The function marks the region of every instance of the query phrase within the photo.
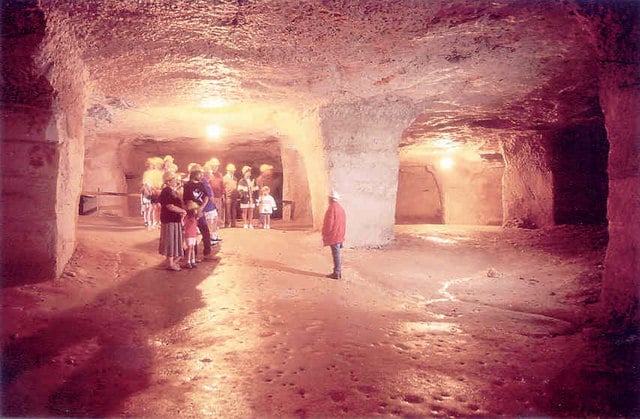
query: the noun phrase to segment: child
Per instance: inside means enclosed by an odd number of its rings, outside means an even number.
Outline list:
[[[141,213],[142,213],[144,220],[144,226],[148,228],[153,224],[151,208],[152,205],[151,200],[152,190],[148,183],[143,183],[140,192]]]
[[[272,213],[277,209],[276,204],[274,198],[270,194],[270,188],[267,186],[263,186],[261,190],[261,194],[257,201],[260,216],[262,219],[264,229],[270,229],[270,218]]]
[[[185,239],[188,248],[186,257],[187,261],[186,267],[191,269],[197,267],[196,263],[195,248],[197,242],[198,230],[198,204],[190,200],[187,205],[187,212],[183,222]]]

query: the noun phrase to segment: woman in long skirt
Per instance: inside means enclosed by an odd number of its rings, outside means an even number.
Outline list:
[[[187,212],[182,207],[182,201],[177,191],[181,183],[173,172],[165,172],[163,176],[164,187],[161,192],[159,199],[161,206],[160,218],[161,222],[161,228],[159,248],[159,253],[166,257],[167,269],[175,271],[181,270],[177,260],[184,256],[183,241],[182,219]]]

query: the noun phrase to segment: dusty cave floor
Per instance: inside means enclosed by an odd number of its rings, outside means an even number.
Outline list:
[[[606,234],[598,228],[560,227],[548,230],[504,230],[492,227],[397,226],[397,241],[383,249],[345,249],[344,279],[340,282],[323,277],[330,269],[330,250],[321,247],[319,234],[298,228],[265,230],[224,229],[219,261],[201,263],[197,269],[171,273],[159,267],[162,259],[156,252],[158,231],[146,231],[137,219],[92,216],[80,218],[78,250],[59,280],[3,289],[3,416],[178,416],[182,417],[315,416],[448,416],[633,415],[637,413],[637,341],[630,339],[603,339],[594,326]]]

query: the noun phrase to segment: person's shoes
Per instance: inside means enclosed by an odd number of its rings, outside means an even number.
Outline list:
[[[254,228],[253,224],[250,224],[248,228],[250,229],[254,229]]]
[[[244,224],[244,227],[242,228],[247,229],[249,228],[247,224]]]
[[[191,263],[189,261],[185,266],[185,268],[190,269],[194,268],[193,267]]]
[[[197,264],[196,261],[192,261],[190,264],[193,269],[197,268]]]
[[[177,265],[171,265],[166,269],[173,271],[179,271],[182,269]]]
[[[328,274],[327,277],[333,279],[341,279],[341,274],[331,273],[332,274]]]

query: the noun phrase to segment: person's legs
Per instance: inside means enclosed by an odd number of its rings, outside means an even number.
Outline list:
[[[154,205],[153,203],[152,218],[153,226],[154,228],[158,227],[160,218],[160,214],[161,206],[159,203],[155,203]]]
[[[226,224],[225,206],[224,202],[222,198],[214,198],[214,203],[218,212],[218,216],[216,220],[217,224],[216,228],[224,228]]]
[[[225,227],[231,227],[231,216],[230,212],[231,208],[231,203],[230,199],[226,199],[225,202],[224,207],[225,211]]]
[[[176,257],[170,257],[168,258],[169,262],[169,266],[168,269],[176,271],[182,270],[181,269],[177,263],[176,259],[178,258]]]
[[[145,203],[143,209],[144,224],[147,228],[150,224],[151,208],[151,204],[147,203]]]
[[[202,236],[203,252],[203,256],[206,257],[211,254],[211,238],[209,229],[206,220],[204,216],[203,216],[198,219],[198,227],[200,232]]]
[[[211,233],[212,232],[214,231],[214,219],[212,215],[208,213],[205,215],[206,221],[207,219],[207,224]]]
[[[342,244],[338,243],[330,246],[331,248],[334,267],[333,272],[333,277],[340,279],[341,277],[341,264],[342,260],[341,255],[341,250]]]
[[[266,229],[270,229],[270,219],[271,215],[269,214],[264,214],[264,219],[265,227]]]
[[[234,199],[230,199],[230,214],[231,218],[230,223],[231,227],[236,227],[237,213],[237,200]]]
[[[253,229],[253,217],[254,209],[252,208],[248,208],[248,213],[247,217],[250,229]]]
[[[214,217],[212,221],[212,228],[211,232],[212,234],[212,238],[217,241],[219,240],[218,234],[219,218],[217,214],[215,214],[216,211],[214,210]]]
[[[242,216],[243,224],[244,228],[248,228],[247,216],[248,214],[248,208],[242,208]]]

